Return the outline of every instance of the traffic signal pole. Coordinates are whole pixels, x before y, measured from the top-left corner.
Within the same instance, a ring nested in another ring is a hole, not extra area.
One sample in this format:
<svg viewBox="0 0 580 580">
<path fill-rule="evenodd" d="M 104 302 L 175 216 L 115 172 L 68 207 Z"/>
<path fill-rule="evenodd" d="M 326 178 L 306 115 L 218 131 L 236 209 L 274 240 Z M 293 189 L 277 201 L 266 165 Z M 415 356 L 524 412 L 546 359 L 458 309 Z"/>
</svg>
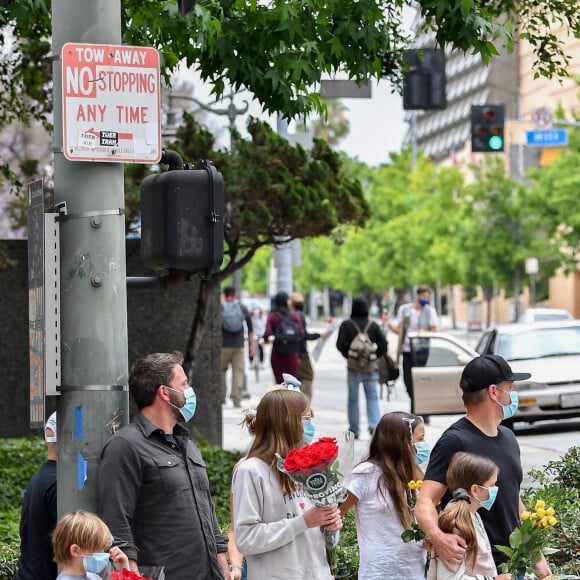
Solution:
<svg viewBox="0 0 580 580">
<path fill-rule="evenodd" d="M 121 45 L 121 0 L 52 0 L 52 38 L 54 86 L 54 203 L 60 209 L 61 365 L 60 395 L 57 402 L 58 442 L 57 485 L 59 517 L 75 509 L 98 511 L 97 472 L 101 449 L 113 432 L 128 421 L 128 396 L 127 389 L 128 363 L 123 168 L 122 163 L 69 161 L 63 155 L 63 132 L 61 47 L 68 42 Z"/>
</svg>

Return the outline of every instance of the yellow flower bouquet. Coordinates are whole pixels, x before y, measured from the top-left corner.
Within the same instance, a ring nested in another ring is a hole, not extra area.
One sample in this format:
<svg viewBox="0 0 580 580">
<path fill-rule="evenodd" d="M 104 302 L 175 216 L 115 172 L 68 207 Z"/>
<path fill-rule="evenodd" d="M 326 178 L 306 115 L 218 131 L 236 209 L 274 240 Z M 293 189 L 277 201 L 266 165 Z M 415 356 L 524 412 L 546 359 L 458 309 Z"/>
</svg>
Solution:
<svg viewBox="0 0 580 580">
<path fill-rule="evenodd" d="M 533 511 L 524 511 L 520 514 L 522 524 L 509 535 L 509 546 L 496 545 L 497 549 L 509 557 L 508 562 L 500 564 L 499 571 L 503 573 L 509 573 L 522 576 L 533 571 L 533 565 L 537 563 L 545 556 L 558 552 L 548 545 L 549 541 L 548 534 L 549 529 L 558 523 L 553 507 L 548 507 L 543 500 L 537 500 Z"/>
</svg>

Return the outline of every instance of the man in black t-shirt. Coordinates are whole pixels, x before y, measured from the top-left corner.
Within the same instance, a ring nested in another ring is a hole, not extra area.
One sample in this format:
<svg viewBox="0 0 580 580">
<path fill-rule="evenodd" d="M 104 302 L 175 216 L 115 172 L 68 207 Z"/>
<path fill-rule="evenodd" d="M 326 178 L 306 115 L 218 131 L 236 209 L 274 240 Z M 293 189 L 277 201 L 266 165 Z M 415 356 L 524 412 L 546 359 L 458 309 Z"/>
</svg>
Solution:
<svg viewBox="0 0 580 580">
<path fill-rule="evenodd" d="M 20 525 L 20 555 L 15 580 L 54 580 L 58 572 L 56 564 L 53 560 L 54 556 L 51 540 L 51 536 L 57 520 L 57 442 L 56 412 L 49 417 L 45 426 L 45 440 L 47 444 L 47 459 L 30 480 L 23 498 Z"/>
<path fill-rule="evenodd" d="M 462 374 L 460 384 L 466 415 L 448 428 L 442 435 L 432 451 L 415 512 L 420 526 L 432 544 L 439 558 L 445 561 L 452 570 L 463 560 L 466 544 L 464 539 L 454 534 L 445 533 L 438 528 L 436 506 L 441 500 L 444 506 L 450 498 L 446 482 L 447 469 L 454 454 L 460 450 L 488 457 L 500 467 L 497 482 L 499 490 L 497 497 L 490 510 L 482 509 L 478 512 L 483 521 L 490 540 L 496 565 L 505 561 L 505 556 L 495 549 L 495 545 L 509 545 L 509 535 L 520 523 L 520 513 L 525 509 L 519 495 L 522 478 L 522 470 L 519 445 L 512 431 L 500 424 L 502 420 L 512 417 L 517 409 L 518 398 L 514 382 L 530 378 L 530 373 L 514 373 L 506 360 L 497 355 L 484 355 L 474 359 L 467 364 Z M 543 559 L 536 566 L 542 577 L 551 574 L 547 562 Z"/>
</svg>

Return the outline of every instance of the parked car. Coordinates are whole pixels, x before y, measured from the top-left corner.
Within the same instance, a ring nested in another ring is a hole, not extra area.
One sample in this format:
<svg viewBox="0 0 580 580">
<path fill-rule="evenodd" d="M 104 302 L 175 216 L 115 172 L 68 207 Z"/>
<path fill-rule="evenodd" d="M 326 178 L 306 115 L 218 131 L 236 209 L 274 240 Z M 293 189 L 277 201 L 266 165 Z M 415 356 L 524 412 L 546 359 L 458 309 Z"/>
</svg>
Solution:
<svg viewBox="0 0 580 580">
<path fill-rule="evenodd" d="M 518 322 L 523 323 L 528 323 L 555 320 L 572 320 L 573 318 L 572 314 L 568 311 L 564 309 L 539 307 L 528 308 L 518 319 Z"/>
<path fill-rule="evenodd" d="M 460 413 L 464 412 L 459 385 L 459 380 L 464 365 L 475 356 L 482 354 L 498 354 L 507 359 L 514 372 L 530 372 L 532 376 L 529 380 L 518 382 L 519 406 L 517 413 L 508 423 L 580 416 L 580 320 L 499 325 L 485 330 L 475 350 L 452 336 L 440 333 L 427 333 L 411 339 L 412 345 L 427 346 L 429 350 L 426 366 L 412 368 L 415 390 L 415 408 L 417 413 L 425 415 Z"/>
</svg>

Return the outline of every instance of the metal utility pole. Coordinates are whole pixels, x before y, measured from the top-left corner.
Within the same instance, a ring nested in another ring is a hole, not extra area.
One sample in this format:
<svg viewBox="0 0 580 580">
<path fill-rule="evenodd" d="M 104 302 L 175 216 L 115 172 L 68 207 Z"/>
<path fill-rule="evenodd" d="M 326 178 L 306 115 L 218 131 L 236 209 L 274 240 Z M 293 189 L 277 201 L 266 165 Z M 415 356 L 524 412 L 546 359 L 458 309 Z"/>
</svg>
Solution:
<svg viewBox="0 0 580 580">
<path fill-rule="evenodd" d="M 101 163 L 66 160 L 63 154 L 62 68 L 60 58 L 62 45 L 69 42 L 121 45 L 121 0 L 52 0 L 52 39 L 54 86 L 54 189 L 55 205 L 67 206 L 60 221 L 61 307 L 61 385 L 57 404 L 58 426 L 58 511 L 60 516 L 73 509 L 97 510 L 97 471 L 101 449 L 114 430 L 128 421 L 128 398 L 127 387 L 128 365 L 123 164 L 117 163 Z"/>
</svg>

